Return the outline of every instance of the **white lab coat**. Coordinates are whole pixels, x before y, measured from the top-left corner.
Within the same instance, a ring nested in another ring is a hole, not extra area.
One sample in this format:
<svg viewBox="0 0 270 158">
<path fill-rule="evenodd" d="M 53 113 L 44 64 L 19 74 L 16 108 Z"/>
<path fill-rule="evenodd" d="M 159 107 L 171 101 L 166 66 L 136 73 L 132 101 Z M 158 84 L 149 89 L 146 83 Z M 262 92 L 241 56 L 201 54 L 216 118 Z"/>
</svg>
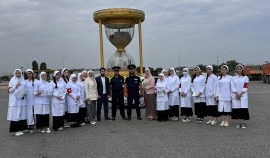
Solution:
<svg viewBox="0 0 270 158">
<path fill-rule="evenodd" d="M 232 111 L 231 94 L 232 81 L 232 77 L 229 75 L 225 75 L 227 76 L 222 76 L 222 78 L 219 77 L 218 82 L 218 86 L 216 94 L 219 98 L 218 109 L 219 112 L 230 112 Z"/>
<path fill-rule="evenodd" d="M 68 82 L 66 86 L 68 91 L 67 98 L 68 113 L 77 113 L 79 112 L 80 104 L 82 104 L 78 101 L 76 101 L 76 97 L 79 96 L 80 96 L 80 87 L 78 83 L 74 83 L 71 81 L 69 82 Z"/>
<path fill-rule="evenodd" d="M 26 93 L 25 87 L 25 83 L 23 79 L 18 79 L 14 77 L 10 80 L 9 85 L 9 100 L 8 107 L 7 120 L 11 121 L 15 121 L 26 120 L 26 101 L 25 97 Z M 21 85 L 17 88 L 16 87 L 17 82 L 20 82 Z"/>
<path fill-rule="evenodd" d="M 205 97 L 204 90 L 205 92 L 205 85 L 206 77 L 202 75 L 198 76 L 196 76 L 193 81 L 191 88 L 194 94 L 195 93 L 199 93 L 200 91 L 201 95 L 199 96 L 193 96 L 193 99 L 194 103 L 206 102 Z"/>
<path fill-rule="evenodd" d="M 27 119 L 27 125 L 33 125 L 35 124 L 34 119 L 33 111 L 35 102 L 34 85 L 35 82 L 37 82 L 37 80 L 34 80 L 34 83 L 31 79 L 31 81 L 27 80 L 25 80 L 26 86 L 25 85 L 27 94 L 26 97 L 26 103 L 27 107 L 26 105 Z"/>
<path fill-rule="evenodd" d="M 86 100 L 85 86 L 84 81 L 78 80 L 77 84 L 78 83 L 80 87 L 80 99 L 81 103 L 80 107 L 83 108 L 87 107 L 86 106 L 85 102 Z"/>
<path fill-rule="evenodd" d="M 232 79 L 233 86 L 232 87 L 232 107 L 233 109 L 244 108 L 248 108 L 248 88 L 249 78 L 246 76 L 237 76 L 239 75 L 235 76 Z M 242 92 L 243 92 L 243 94 L 240 99 L 241 100 L 237 100 L 235 92 L 239 93 Z"/>
<path fill-rule="evenodd" d="M 163 81 L 158 80 L 155 87 L 157 90 L 156 89 L 157 98 L 156 96 L 157 102 L 156 101 L 157 106 L 156 108 L 157 110 L 158 111 L 162 111 L 167 110 L 169 109 L 168 100 L 168 94 L 167 96 L 168 89 L 168 85 L 166 81 L 166 80 L 163 79 Z"/>
<path fill-rule="evenodd" d="M 169 101 L 168 99 L 169 106 L 179 106 L 180 99 L 179 96 L 179 78 L 175 73 L 173 76 L 169 76 L 166 80 L 168 84 L 168 89 L 172 91 L 171 95 L 170 93 L 169 96 Z"/>
<path fill-rule="evenodd" d="M 35 94 L 39 92 L 41 92 L 41 95 L 35 97 L 34 114 L 45 115 L 50 113 L 49 102 L 49 96 L 53 95 L 52 94 L 52 90 L 49 82 L 48 82 L 44 80 L 39 80 L 41 81 L 37 81 L 34 86 L 34 92 Z"/>
<path fill-rule="evenodd" d="M 192 108 L 192 102 L 191 87 L 192 83 L 191 85 L 191 77 L 188 75 L 184 76 L 180 79 L 180 88 L 179 92 L 181 93 L 185 93 L 186 95 L 185 97 L 181 96 L 180 97 L 180 103 L 181 107 Z"/>
<path fill-rule="evenodd" d="M 208 106 L 215 105 L 213 106 L 217 105 L 217 103 L 214 98 L 216 96 L 215 92 L 216 93 L 218 85 L 218 79 L 216 75 L 212 74 L 209 77 L 208 75 L 207 83 L 205 85 L 205 91 L 206 105 Z"/>
<path fill-rule="evenodd" d="M 55 89 L 56 85 L 52 80 L 50 83 L 50 84 L 52 91 L 52 98 L 51 102 L 52 110 L 52 116 L 63 116 L 65 114 L 66 98 L 66 83 L 62 80 L 58 80 L 60 81 L 56 81 L 57 85 L 57 89 L 56 87 Z M 57 97 L 61 97 L 63 99 L 58 99 Z"/>
</svg>

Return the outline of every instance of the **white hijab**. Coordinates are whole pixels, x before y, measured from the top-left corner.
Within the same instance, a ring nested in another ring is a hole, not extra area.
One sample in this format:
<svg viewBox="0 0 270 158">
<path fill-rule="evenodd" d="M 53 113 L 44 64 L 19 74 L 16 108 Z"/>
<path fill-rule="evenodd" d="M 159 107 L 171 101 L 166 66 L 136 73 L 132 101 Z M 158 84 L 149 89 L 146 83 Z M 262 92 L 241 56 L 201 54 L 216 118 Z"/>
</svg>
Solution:
<svg viewBox="0 0 270 158">
<path fill-rule="evenodd" d="M 185 78 L 186 77 L 190 76 L 189 73 L 189 69 L 187 68 L 183 68 L 183 72 L 185 69 L 187 72 L 187 74 L 183 74 Z"/>
<path fill-rule="evenodd" d="M 77 74 L 71 74 L 69 80 L 69 82 L 73 83 L 72 79 L 78 76 L 75 75 Z"/>
<path fill-rule="evenodd" d="M 81 82 L 82 82 L 81 75 L 84 73 L 78 73 L 78 81 Z"/>
<path fill-rule="evenodd" d="M 40 73 L 39 77 L 40 81 L 44 82 L 45 80 L 46 82 L 47 77 L 47 73 L 43 71 L 43 72 Z M 46 74 L 46 79 L 44 80 L 42 79 L 42 75 L 43 75 Z"/>
<path fill-rule="evenodd" d="M 12 79 L 10 80 L 13 80 L 17 82 L 23 83 L 24 79 L 24 77 L 21 70 L 19 69 L 15 69 L 13 75 Z M 19 71 L 21 75 L 21 77 L 19 78 L 16 77 L 16 71 Z"/>
</svg>

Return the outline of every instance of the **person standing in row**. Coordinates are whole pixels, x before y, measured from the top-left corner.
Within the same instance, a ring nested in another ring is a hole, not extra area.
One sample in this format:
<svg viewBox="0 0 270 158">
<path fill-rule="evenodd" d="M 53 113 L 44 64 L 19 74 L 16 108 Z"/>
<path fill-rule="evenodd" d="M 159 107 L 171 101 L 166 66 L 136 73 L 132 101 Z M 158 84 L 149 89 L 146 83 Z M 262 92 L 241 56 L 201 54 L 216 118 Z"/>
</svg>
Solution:
<svg viewBox="0 0 270 158">
<path fill-rule="evenodd" d="M 13 76 L 10 81 L 9 84 L 8 90 L 9 94 L 9 100 L 8 107 L 7 120 L 11 121 L 10 122 L 10 127 L 9 132 L 14 132 L 15 136 L 20 136 L 24 134 L 23 132 L 26 128 L 27 130 L 26 113 L 26 102 L 25 97 L 26 93 L 25 86 L 25 80 L 24 82 L 22 71 L 19 69 L 15 69 Z"/>
<path fill-rule="evenodd" d="M 156 102 L 155 85 L 155 80 L 151 73 L 149 68 L 146 68 L 145 71 L 145 78 L 143 82 L 143 86 L 144 94 L 146 101 L 147 104 L 146 105 L 145 117 L 149 120 L 152 120 L 157 117 L 156 114 Z"/>
<path fill-rule="evenodd" d="M 115 66 L 112 68 L 114 71 L 114 77 L 111 78 L 111 82 L 110 82 L 112 93 L 112 120 L 115 120 L 117 109 L 117 105 L 118 105 L 120 110 L 120 114 L 123 120 L 126 120 L 124 108 L 124 77 L 119 74 L 120 67 L 119 66 Z"/>
<path fill-rule="evenodd" d="M 65 99 L 66 104 L 65 105 L 64 123 L 64 127 L 67 128 L 71 126 L 69 124 L 70 118 L 68 114 L 67 100 L 67 96 Z M 61 71 L 61 76 L 62 76 L 61 80 L 65 82 L 63 83 L 67 84 L 69 81 L 69 70 L 67 68 L 63 68 Z"/>
<path fill-rule="evenodd" d="M 26 98 L 26 102 L 27 122 L 28 129 L 30 133 L 34 133 L 34 128 L 35 122 L 33 110 L 34 110 L 35 99 L 34 90 L 34 86 L 35 82 L 37 82 L 34 77 L 34 73 L 32 69 L 27 69 L 26 71 L 27 79 L 25 80 L 26 86 L 26 90 L 27 94 L 25 98 Z"/>
<path fill-rule="evenodd" d="M 174 118 L 171 119 L 174 121 L 178 121 L 179 119 L 179 106 L 180 102 L 179 97 L 179 77 L 177 76 L 174 68 L 170 68 L 170 75 L 167 79 L 169 92 L 168 91 L 169 97 L 169 101 L 168 101 L 170 109 L 169 112 L 169 116 Z"/>
<path fill-rule="evenodd" d="M 34 86 L 34 92 L 36 96 L 35 98 L 34 113 L 36 116 L 36 128 L 42 133 L 51 133 L 49 126 L 49 116 L 50 112 L 49 101 L 49 96 L 53 95 L 52 94 L 52 90 L 51 90 L 49 82 L 46 81 L 47 77 L 47 76 L 46 72 L 41 72 L 40 75 L 40 80 Z"/>
<path fill-rule="evenodd" d="M 84 82 L 85 82 L 84 78 L 84 74 L 83 73 L 79 73 L 78 76 L 78 80 L 77 82 L 80 88 L 80 101 L 81 103 L 79 111 L 79 124 L 83 126 L 84 124 L 85 126 L 86 118 L 86 104 L 85 100 L 86 102 L 85 91 L 85 86 Z"/>
<path fill-rule="evenodd" d="M 222 67 L 221 65 L 221 74 L 219 78 L 217 91 L 216 96 L 217 94 L 216 100 L 218 100 L 218 110 L 222 118 L 222 123 L 221 121 L 220 127 L 227 127 L 229 126 L 229 122 L 228 121 L 230 117 L 232 110 L 231 96 L 232 82 L 232 78 L 229 74 L 228 76 L 229 68 L 227 65 L 223 65 Z"/>
<path fill-rule="evenodd" d="M 100 121 L 101 119 L 101 115 L 102 103 L 104 106 L 104 116 L 105 120 L 111 120 L 108 115 L 109 111 L 108 106 L 108 100 L 110 97 L 110 89 L 109 78 L 105 76 L 106 70 L 107 69 L 103 68 L 104 67 L 100 68 L 100 76 L 98 77 L 96 77 L 97 88 L 98 94 L 97 114 L 97 121 Z"/>
<path fill-rule="evenodd" d="M 78 83 L 77 82 L 77 76 L 75 74 L 71 74 L 69 80 L 68 84 L 66 85 L 67 89 L 67 97 L 68 113 L 70 117 L 71 127 L 80 127 L 79 122 L 79 109 L 81 104 L 82 104 L 80 100 L 80 87 Z"/>
<path fill-rule="evenodd" d="M 56 131 L 62 131 L 64 126 L 64 119 L 66 100 L 66 84 L 62 79 L 61 81 L 61 76 L 59 71 L 54 71 L 53 77 L 53 81 L 50 82 L 51 87 L 52 91 L 52 97 L 51 104 L 52 108 L 53 124 L 53 129 Z"/>
<path fill-rule="evenodd" d="M 97 84 L 95 79 L 93 75 L 93 71 L 91 70 L 88 71 L 88 76 L 86 80 L 85 81 L 85 89 L 86 97 L 87 105 L 86 103 L 87 109 L 87 119 L 92 125 L 96 124 L 96 120 L 95 122 L 96 116 L 96 110 L 98 94 L 97 89 Z"/>
<path fill-rule="evenodd" d="M 156 101 L 156 105 L 158 121 L 168 121 L 168 111 L 169 107 L 168 102 L 168 94 L 167 96 L 168 90 L 169 92 L 167 81 L 166 83 L 165 75 L 162 73 L 160 73 L 159 76 L 159 78 L 157 82 L 155 87 L 156 91 L 156 96 L 157 94 Z"/>
<path fill-rule="evenodd" d="M 142 120 L 141 115 L 141 111 L 139 105 L 140 96 L 142 96 L 142 86 L 141 82 L 140 77 L 136 76 L 135 72 L 136 66 L 132 64 L 131 64 L 127 67 L 129 70 L 129 76 L 126 78 L 125 83 L 125 95 L 127 98 L 128 102 L 128 106 L 127 113 L 128 117 L 127 120 L 131 120 L 132 110 L 132 105 L 134 99 L 136 111 L 138 120 Z"/>
<path fill-rule="evenodd" d="M 164 81 L 165 79 L 165 82 L 168 77 L 168 73 L 166 69 L 163 69 L 161 73 L 165 74 L 164 75 Z"/>
<path fill-rule="evenodd" d="M 238 123 L 237 128 L 246 128 L 246 123 L 245 125 L 244 120 L 248 120 L 250 119 L 249 115 L 248 106 L 248 89 L 249 79 L 248 77 L 244 75 L 243 69 L 243 65 L 240 64 L 236 66 L 236 69 L 237 75 L 232 78 L 232 84 L 233 82 L 232 91 L 232 119 L 237 119 Z"/>
<path fill-rule="evenodd" d="M 183 77 L 181 77 L 180 82 L 180 98 L 181 112 L 181 116 L 185 116 L 182 120 L 182 122 L 190 122 L 190 120 L 188 118 L 191 116 L 193 116 L 192 105 L 191 87 L 191 77 L 190 77 L 188 68 L 184 68 L 183 71 Z"/>
<path fill-rule="evenodd" d="M 217 121 L 218 114 L 218 110 L 217 101 L 215 99 L 215 94 L 218 84 L 218 80 L 217 76 L 213 74 L 213 67 L 210 65 L 206 66 L 207 74 L 205 85 L 206 89 L 205 87 L 206 106 L 207 106 L 207 115 L 210 116 L 210 120 L 205 124 L 208 124 L 214 126 L 216 125 Z"/>
<path fill-rule="evenodd" d="M 193 99 L 195 106 L 195 115 L 197 115 L 197 123 L 202 124 L 203 122 L 203 120 L 206 115 L 206 103 L 204 91 L 205 91 L 205 85 L 206 77 L 201 74 L 201 70 L 200 67 L 195 67 L 194 72 L 194 74 L 192 78 L 192 88 L 191 86 L 193 93 Z"/>
</svg>

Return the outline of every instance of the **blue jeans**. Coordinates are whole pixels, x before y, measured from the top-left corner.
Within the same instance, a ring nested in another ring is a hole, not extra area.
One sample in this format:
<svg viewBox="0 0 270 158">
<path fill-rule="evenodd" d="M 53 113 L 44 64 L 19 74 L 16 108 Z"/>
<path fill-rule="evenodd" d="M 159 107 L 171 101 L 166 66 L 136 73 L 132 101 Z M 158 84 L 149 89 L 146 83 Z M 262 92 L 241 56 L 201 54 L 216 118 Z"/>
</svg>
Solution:
<svg viewBox="0 0 270 158">
<path fill-rule="evenodd" d="M 104 117 L 107 118 L 108 118 L 108 99 L 106 94 L 104 94 L 100 96 L 102 97 L 100 98 L 98 98 L 97 111 L 97 118 L 100 119 L 101 115 L 102 103 L 104 106 Z"/>
</svg>

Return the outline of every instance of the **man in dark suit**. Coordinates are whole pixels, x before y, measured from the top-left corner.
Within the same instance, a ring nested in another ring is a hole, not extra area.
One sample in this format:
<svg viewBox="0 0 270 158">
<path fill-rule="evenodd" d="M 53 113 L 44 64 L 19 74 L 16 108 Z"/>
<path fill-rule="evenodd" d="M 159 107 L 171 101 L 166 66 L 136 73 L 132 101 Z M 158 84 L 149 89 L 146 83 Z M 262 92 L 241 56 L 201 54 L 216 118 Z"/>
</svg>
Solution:
<svg viewBox="0 0 270 158">
<path fill-rule="evenodd" d="M 100 121 L 101 119 L 101 113 L 102 103 L 104 106 L 104 114 L 105 120 L 111 120 L 108 116 L 108 98 L 110 98 L 110 89 L 109 78 L 105 76 L 106 69 L 102 67 L 101 69 L 100 67 L 100 76 L 98 77 L 96 77 L 97 86 L 98 94 L 97 114 L 97 121 Z"/>
</svg>

